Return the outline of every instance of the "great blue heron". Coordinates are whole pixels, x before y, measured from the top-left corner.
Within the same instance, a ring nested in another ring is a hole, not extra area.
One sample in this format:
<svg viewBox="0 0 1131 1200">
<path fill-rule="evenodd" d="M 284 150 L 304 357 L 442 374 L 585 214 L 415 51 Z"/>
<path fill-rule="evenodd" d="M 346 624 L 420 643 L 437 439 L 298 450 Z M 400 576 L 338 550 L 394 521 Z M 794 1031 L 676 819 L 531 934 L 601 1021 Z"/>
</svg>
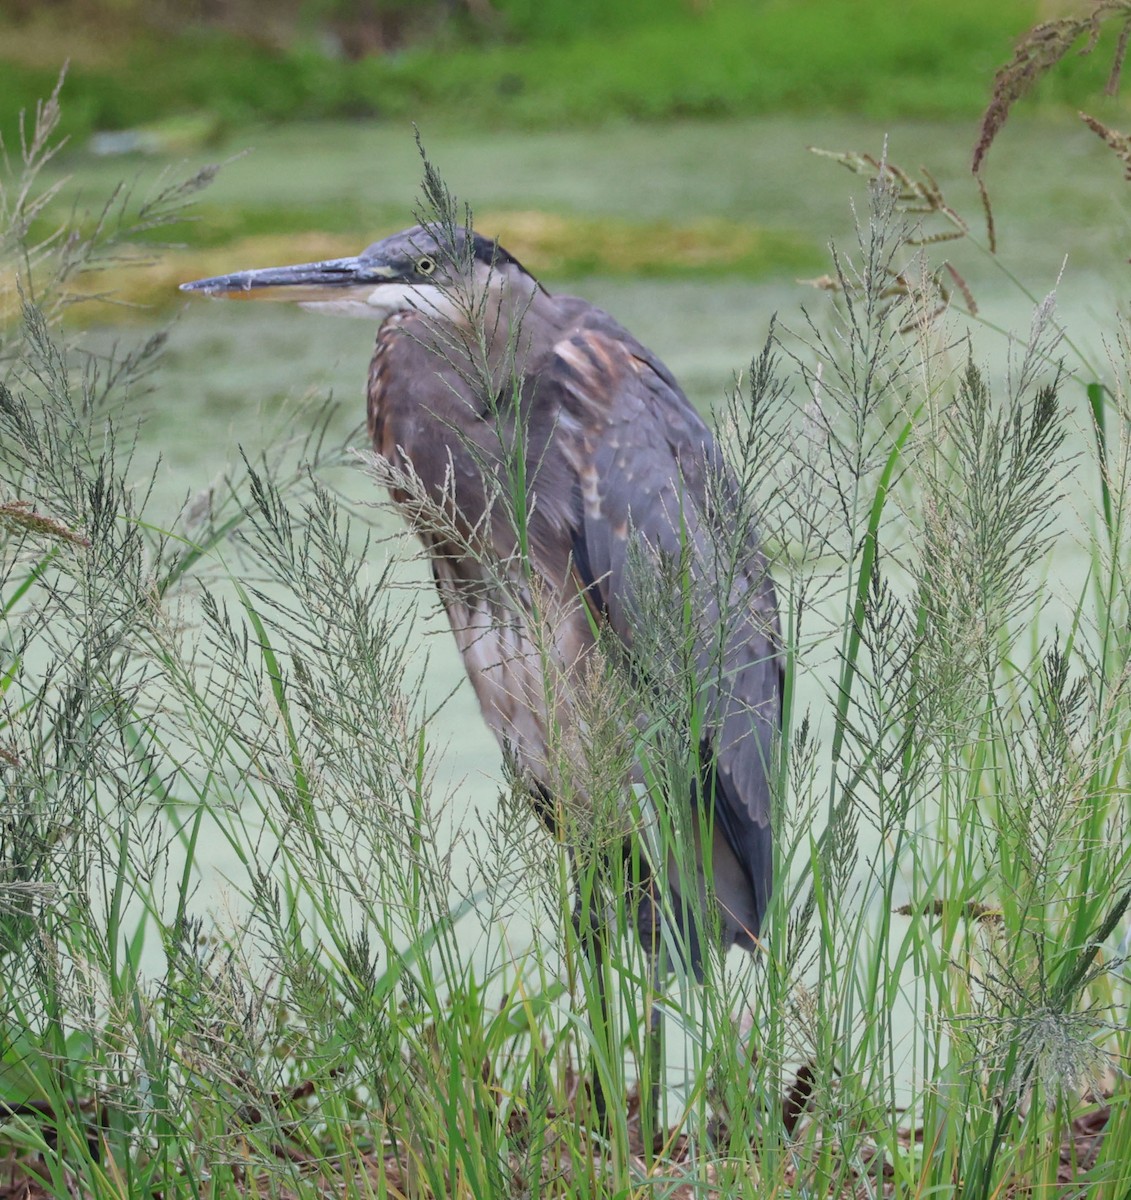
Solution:
<svg viewBox="0 0 1131 1200">
<path fill-rule="evenodd" d="M 600 638 L 611 634 L 629 660 L 641 642 L 641 563 L 680 562 L 683 582 L 669 602 L 696 608 L 690 659 L 700 677 L 697 762 L 685 795 L 666 798 L 695 808 L 696 880 L 666 871 L 674 910 L 702 902 L 702 845 L 710 839 L 710 874 L 723 943 L 754 950 L 771 889 L 770 767 L 781 716 L 782 682 L 776 599 L 764 559 L 751 532 L 723 566 L 713 541 L 729 519 L 718 499 L 732 486 L 711 433 L 663 364 L 605 312 L 580 298 L 552 295 L 496 242 L 451 225 L 412 228 L 371 245 L 356 257 L 235 273 L 184 284 L 183 289 L 218 296 L 289 299 L 317 312 L 368 317 L 379 325 L 368 381 L 368 426 L 377 454 L 410 471 L 413 484 L 393 488 L 429 553 L 435 582 L 486 721 L 517 765 L 544 820 L 555 820 L 555 757 L 587 735 L 568 690 Z M 635 664 L 642 710 L 659 685 L 646 662 Z M 553 629 L 541 645 L 529 626 L 535 598 Z M 514 586 L 500 580 L 498 566 L 519 558 L 528 574 Z M 654 905 L 639 904 L 637 926 L 654 939 L 658 923 Z M 500 497 L 512 492 L 518 478 L 523 520 L 500 509 Z M 687 958 L 699 970 L 701 924 L 691 922 Z M 568 733 L 552 746 L 551 727 Z"/>
</svg>

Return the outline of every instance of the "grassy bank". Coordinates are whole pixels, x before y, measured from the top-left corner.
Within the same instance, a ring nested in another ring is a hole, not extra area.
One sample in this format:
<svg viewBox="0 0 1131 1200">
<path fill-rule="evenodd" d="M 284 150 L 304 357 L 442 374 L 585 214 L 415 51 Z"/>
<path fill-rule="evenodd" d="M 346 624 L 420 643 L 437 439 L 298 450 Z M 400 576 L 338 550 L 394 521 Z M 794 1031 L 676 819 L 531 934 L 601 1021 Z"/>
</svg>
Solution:
<svg viewBox="0 0 1131 1200">
<path fill-rule="evenodd" d="M 659 871 L 694 842 L 673 804 L 702 766 L 685 733 L 703 714 L 685 623 L 702 619 L 676 562 L 643 595 L 633 658 L 601 657 L 582 705 L 588 759 L 562 757 L 557 797 L 575 854 L 539 829 L 522 782 L 503 773 L 485 826 L 435 781 L 439 755 L 412 647 L 420 598 L 406 593 L 363 505 L 351 512 L 327 482 L 352 456 L 323 441 L 317 409 L 278 420 L 299 436 L 208 472 L 175 522 L 154 521 L 132 452 L 138 393 L 152 384 L 160 337 L 94 362 L 76 354 L 41 320 L 81 262 L 121 248 L 64 236 L 40 250 L 41 293 L 0 340 L 0 1105 L 7 1167 L 26 1196 L 292 1197 L 733 1197 L 1068 1194 L 1123 1200 L 1131 1177 L 1127 940 L 1131 877 L 1126 808 L 1131 720 L 1129 363 L 1113 316 L 1110 362 L 1088 363 L 1060 337 L 1047 302 L 1012 342 L 1010 371 L 936 322 L 937 300 L 891 175 L 875 181 L 856 241 L 830 263 L 829 304 L 799 338 L 771 337 L 720 414 L 728 526 L 758 519 L 780 597 L 787 676 L 774 817 L 776 891 L 759 953 L 733 962 L 709 955 L 702 986 L 678 970 L 651 989 L 647 961 L 630 935 L 632 884 L 610 842 L 628 824 Z M 607 895 L 614 940 L 603 962 L 568 918 L 579 887 Z M 640 1084 L 657 1066 L 648 1005 L 666 1007 L 671 1070 L 658 1118 Z M 532 497 L 514 484 L 491 493 L 520 527 Z M 446 505 L 421 503 L 416 517 L 457 545 Z M 368 458 L 370 493 L 412 480 Z M 602 1131 L 588 1083 L 596 1073 L 613 1104 Z M 637 761 L 648 786 L 628 794 L 623 782 Z M 531 619 L 530 636 L 541 650 L 554 632 Z M 454 841 L 468 847 L 469 874 L 455 869 Z M 598 971 L 617 1002 L 601 1004 Z M 1087 567 L 1062 574 L 1062 553 Z"/>
<path fill-rule="evenodd" d="M 223 30 L 178 23 L 158 34 L 134 22 L 92 23 L 32 7 L 21 24 L 0 24 L 0 56 L 5 78 L 0 94 L 0 129 L 11 146 L 18 109 L 49 91 L 63 59 L 72 58 L 64 129 L 82 140 L 93 131 L 151 127 L 154 140 L 206 139 L 228 128 L 254 122 L 332 117 L 442 121 L 472 127 L 555 127 L 609 122 L 808 111 L 854 112 L 883 118 L 974 116 L 984 107 L 991 74 L 1010 54 L 1015 40 L 1043 14 L 1032 0 L 1007 0 L 994 6 L 961 0 L 943 5 L 920 0 L 899 5 L 832 0 L 739 2 L 718 0 L 707 6 L 666 5 L 650 18 L 604 26 L 578 20 L 565 28 L 517 19 L 430 45 L 427 37 L 405 48 L 351 62 L 332 56 L 317 28 L 298 26 L 270 44 Z M 1056 77 L 1041 84 L 1037 94 L 1044 102 L 1075 105 L 1100 92 L 1111 57 L 1103 53 L 1089 58 L 1070 57 Z"/>
</svg>

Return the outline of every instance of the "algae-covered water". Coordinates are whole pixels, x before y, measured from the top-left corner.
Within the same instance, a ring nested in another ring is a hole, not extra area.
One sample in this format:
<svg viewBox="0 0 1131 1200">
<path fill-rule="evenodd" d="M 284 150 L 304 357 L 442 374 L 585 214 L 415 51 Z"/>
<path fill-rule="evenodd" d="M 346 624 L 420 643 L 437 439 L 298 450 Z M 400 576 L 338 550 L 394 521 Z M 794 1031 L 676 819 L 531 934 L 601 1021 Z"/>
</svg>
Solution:
<svg viewBox="0 0 1131 1200">
<path fill-rule="evenodd" d="M 968 168 L 974 125 L 917 123 L 888 128 L 842 117 L 806 120 L 780 117 L 721 124 L 627 125 L 585 132 L 453 134 L 424 130 L 428 151 L 456 195 L 505 230 L 507 213 L 534 211 L 594 220 L 689 223 L 717 218 L 754 223 L 811 249 L 814 276 L 829 270 L 828 245 L 852 250 L 855 222 L 867 215 L 864 182 L 807 147 L 882 153 L 913 174 L 926 165 L 952 208 L 967 220 L 975 238 L 934 245 L 933 260 L 949 260 L 970 283 L 987 328 L 974 347 L 987 361 L 1002 358 L 996 328 L 1025 333 L 1033 303 L 1059 284 L 1059 312 L 1075 343 L 1096 359 L 1102 354 L 1099 334 L 1126 295 L 1131 247 L 1131 195 L 1116 158 L 1082 125 L 1064 117 L 1010 124 L 991 153 L 985 175 L 994 204 L 998 256 L 986 254 L 981 202 Z M 258 412 L 311 389 L 330 391 L 362 412 L 361 395 L 373 332 L 365 323 L 310 316 L 281 305 L 231 307 L 197 300 L 185 304 L 176 317 L 145 437 L 167 458 L 169 493 L 198 485 L 222 452 L 260 429 Z M 338 122 L 267 129 L 214 149 L 209 158 L 227 162 L 203 197 L 203 220 L 223 221 L 224 212 L 255 210 L 258 228 L 293 230 L 296 215 L 315 224 L 334 212 L 356 213 L 358 250 L 384 228 L 410 224 L 419 199 L 420 161 L 410 128 Z M 618 270 L 547 281 L 552 289 L 575 291 L 607 309 L 664 358 L 696 403 L 711 405 L 760 346 L 772 315 L 799 326 L 802 306 L 819 314 L 825 301 L 789 268 L 760 278 L 727 274 L 632 277 Z M 73 179 L 70 189 L 92 202 L 127 175 L 142 192 L 161 168 L 184 172 L 197 165 L 94 159 L 79 155 L 61 165 Z M 945 219 L 930 217 L 925 230 L 931 235 L 954 229 Z"/>
</svg>

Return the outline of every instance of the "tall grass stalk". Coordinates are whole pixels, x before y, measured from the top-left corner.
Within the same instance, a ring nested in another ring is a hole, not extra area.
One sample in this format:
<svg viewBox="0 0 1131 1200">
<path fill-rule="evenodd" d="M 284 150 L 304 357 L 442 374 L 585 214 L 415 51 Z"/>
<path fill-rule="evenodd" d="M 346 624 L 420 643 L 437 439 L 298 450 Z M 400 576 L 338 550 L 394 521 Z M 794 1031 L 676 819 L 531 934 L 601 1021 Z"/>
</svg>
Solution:
<svg viewBox="0 0 1131 1200">
<path fill-rule="evenodd" d="M 729 464 L 709 486 L 716 607 L 702 603 L 685 554 L 666 564 L 639 548 L 640 638 L 632 664 L 603 633 L 589 673 L 563 682 L 552 667 L 553 615 L 524 551 L 525 518 L 537 500 L 537 463 L 515 412 L 522 382 L 521 320 L 512 332 L 501 389 L 483 338 L 457 355 L 511 448 L 490 493 L 517 532 L 513 559 L 485 563 L 501 586 L 530 593 L 528 634 L 584 719 L 584 753 L 572 727 L 552 730 L 560 841 L 536 826 L 522 773 L 501 767 L 498 804 L 481 829 L 440 786 L 415 599 L 394 586 L 389 547 L 330 490 L 325 472 L 346 455 L 319 440 L 252 452 L 175 522 L 153 517 L 134 457 L 129 402 L 148 378 L 155 343 L 105 369 L 83 364 L 31 303 L 8 341 L 0 400 L 0 1068 L 1 1136 L 51 1194 L 288 1195 L 335 1189 L 369 1195 L 427 1197 L 1001 1193 L 1063 1186 L 1118 1199 L 1129 1186 L 1127 976 L 1128 522 L 1131 419 L 1124 345 L 1084 402 L 1045 303 L 1006 370 L 984 366 L 979 345 L 935 315 L 924 290 L 889 283 L 931 269 L 881 176 L 852 251 L 836 255 L 834 305 L 793 333 L 777 326 L 717 416 Z M 698 776 L 704 685 L 693 664 L 705 610 L 727 631 L 727 585 L 757 526 L 779 589 L 788 683 L 775 786 L 775 894 L 759 954 L 738 961 L 707 951 L 700 984 L 673 943 L 691 915 L 668 911 L 668 971 L 659 972 L 633 933 L 642 867 L 693 869 L 698 816 L 673 802 Z M 486 553 L 404 466 L 361 455 L 376 484 L 396 483 L 419 521 Z M 436 175 L 427 175 L 424 218 L 445 228 L 461 216 Z M 1104 1116 L 1100 1151 L 1062 1165 L 1062 1140 Z M 614 933 L 599 956 L 587 920 L 572 921 L 576 893 Z M 650 1015 L 655 1005 L 666 1015 L 658 1115 L 648 1085 L 661 1067 Z M 1061 577 L 1057 555 L 1087 546 L 1088 580 Z M 593 1073 L 610 1103 L 606 1128 L 595 1119 Z"/>
</svg>

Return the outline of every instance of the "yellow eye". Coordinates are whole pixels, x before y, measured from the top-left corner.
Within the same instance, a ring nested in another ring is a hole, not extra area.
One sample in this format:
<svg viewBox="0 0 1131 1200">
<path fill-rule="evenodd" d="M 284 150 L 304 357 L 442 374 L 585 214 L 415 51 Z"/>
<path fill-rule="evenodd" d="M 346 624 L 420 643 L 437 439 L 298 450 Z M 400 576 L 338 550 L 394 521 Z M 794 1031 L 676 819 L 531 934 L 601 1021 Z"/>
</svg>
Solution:
<svg viewBox="0 0 1131 1200">
<path fill-rule="evenodd" d="M 427 257 L 423 257 L 416 262 L 416 272 L 420 275 L 425 276 L 429 276 L 435 271 L 436 265 L 433 259 Z"/>
</svg>

